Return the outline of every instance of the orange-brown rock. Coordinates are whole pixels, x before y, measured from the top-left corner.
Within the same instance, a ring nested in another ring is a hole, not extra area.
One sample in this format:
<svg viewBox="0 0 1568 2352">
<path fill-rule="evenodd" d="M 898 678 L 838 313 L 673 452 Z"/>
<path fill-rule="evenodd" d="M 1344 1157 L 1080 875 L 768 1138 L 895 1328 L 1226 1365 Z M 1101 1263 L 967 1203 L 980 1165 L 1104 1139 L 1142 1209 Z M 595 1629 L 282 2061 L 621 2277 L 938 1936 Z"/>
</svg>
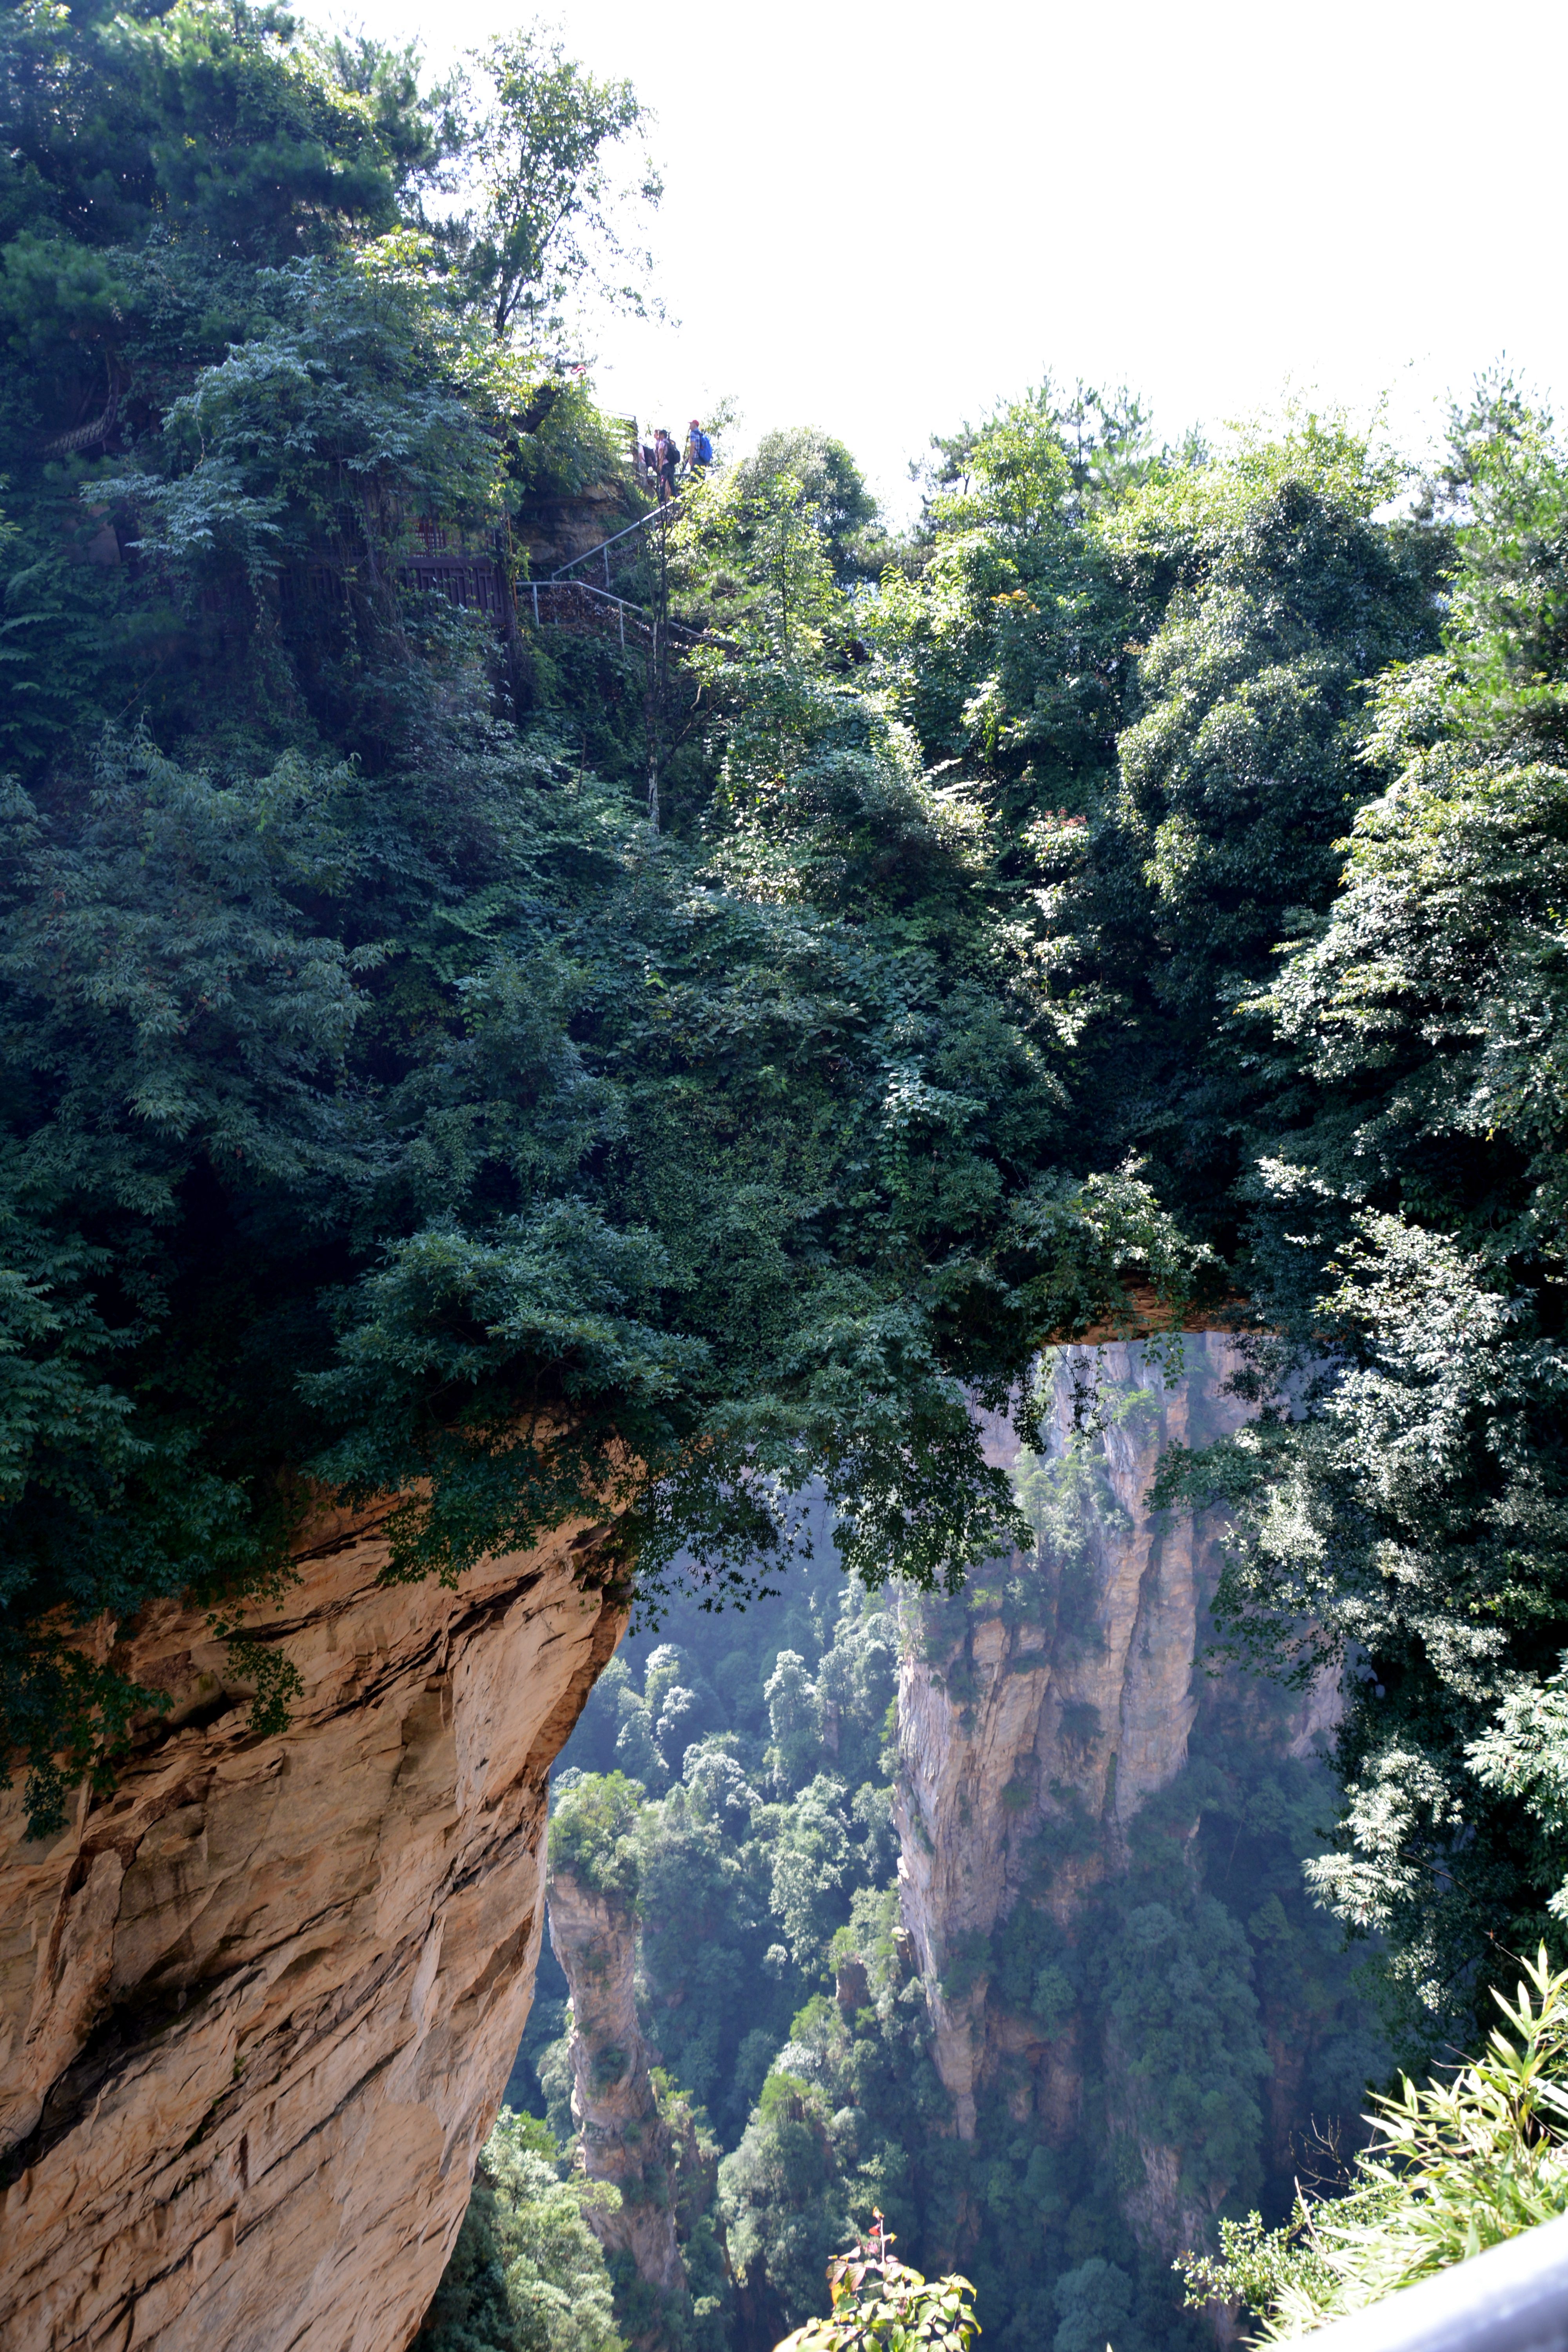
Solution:
<svg viewBox="0 0 1568 2352">
<path fill-rule="evenodd" d="M 456 1588 L 379 1583 L 388 1548 L 371 1517 L 318 1522 L 296 1586 L 268 1623 L 304 1680 L 283 1734 L 260 1738 L 203 1613 L 174 1601 L 154 1604 L 121 1633 L 116 1659 L 174 1700 L 105 1799 L 83 1791 L 66 1833 L 29 1843 L 16 1788 L 0 1801 L 0 2346 L 7 2352 L 403 2352 L 426 2310 L 465 2211 L 476 2153 L 492 2121 L 527 2012 L 542 1930 L 542 1843 L 548 1769 L 625 1623 L 620 1601 L 590 1573 L 599 1531 L 567 1527 L 537 1550 L 481 1562 Z"/>
<path fill-rule="evenodd" d="M 589 2207 L 585 2216 L 607 2252 L 628 2252 L 639 2278 L 666 2296 L 682 2297 L 688 2283 L 677 2240 L 675 2161 L 671 2135 L 660 2116 L 650 2075 L 653 2055 L 642 2035 L 636 2006 L 638 1922 L 630 1904 L 604 1895 L 559 1868 L 550 1877 L 548 1916 L 552 1945 L 567 1979 L 572 2003 L 573 2116 L 580 2133 L 579 2161 L 589 2179 L 612 2183 L 621 2194 L 615 2210 Z"/>
<path fill-rule="evenodd" d="M 984 1975 L 953 1992 L 944 1989 L 945 1963 L 966 1937 L 987 1937 L 1015 1902 L 1034 1836 L 1070 1789 L 1114 1851 L 1126 1822 L 1184 1765 L 1202 1675 L 1194 1671 L 1208 1598 L 1218 1574 L 1218 1523 L 1212 1516 L 1152 1515 L 1145 1500 L 1163 1451 L 1173 1443 L 1194 1446 L 1240 1427 L 1249 1409 L 1226 1388 L 1238 1357 L 1225 1332 L 1201 1331 L 1185 1337 L 1179 1372 L 1128 1341 L 1056 1350 L 1049 1438 L 1058 1456 L 1067 1453 L 1078 1415 L 1098 1402 L 1084 1446 L 1086 1554 L 1073 1591 L 1056 1591 L 1035 1615 L 1011 1620 L 1001 1601 L 966 1611 L 961 1647 L 940 1662 L 911 1643 L 900 1675 L 898 1794 L 902 1911 L 927 1988 L 936 2066 L 953 2102 L 958 2136 L 973 2137 L 976 2091 L 996 2064 L 1006 2025 L 995 2016 Z M 1011 1462 L 1018 1446 L 1004 1423 L 985 1430 L 991 1457 Z M 1060 1870 L 1052 1899 L 1067 1918 L 1076 1907 L 1076 1873 Z M 1044 2047 L 1039 2062 L 1048 2074 L 1057 2054 Z"/>
</svg>

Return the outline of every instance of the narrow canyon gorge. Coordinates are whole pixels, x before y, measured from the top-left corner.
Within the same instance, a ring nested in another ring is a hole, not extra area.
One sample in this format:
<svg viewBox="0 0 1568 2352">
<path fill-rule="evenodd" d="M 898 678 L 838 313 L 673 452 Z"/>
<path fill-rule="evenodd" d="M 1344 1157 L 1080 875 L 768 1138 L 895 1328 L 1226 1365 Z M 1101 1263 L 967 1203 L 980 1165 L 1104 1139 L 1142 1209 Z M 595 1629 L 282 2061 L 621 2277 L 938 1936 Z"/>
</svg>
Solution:
<svg viewBox="0 0 1568 2352">
<path fill-rule="evenodd" d="M 152 1604 L 119 1643 L 126 1668 L 170 1694 L 169 1714 L 143 1727 L 112 1796 L 82 1795 L 65 1835 L 29 1843 L 15 1790 L 5 1811 L 3 2109 L 5 2352 L 100 2352 L 220 2343 L 226 2352 L 405 2352 L 440 2275 L 528 2013 L 543 1921 L 547 1776 L 626 1622 L 605 1528 L 568 1528 L 536 1553 L 490 1560 L 449 1589 L 380 1582 L 387 1543 L 370 1516 L 319 1520 L 300 1546 L 297 1585 L 268 1624 L 304 1678 L 284 1734 L 258 1738 L 206 1620 L 174 1602 Z M 1044 1901 L 1068 1938 L 1088 1894 L 1124 1864 L 1129 1825 L 1184 1770 L 1192 1730 L 1218 1687 L 1197 1666 L 1223 1530 L 1215 1518 L 1151 1514 L 1146 1495 L 1165 1446 L 1200 1444 L 1240 1425 L 1233 1342 L 1213 1331 L 1185 1334 L 1176 1362 L 1131 1343 L 1057 1352 L 1045 1475 L 1076 1530 L 1071 1546 L 979 1570 L 960 1602 L 901 1601 L 894 1802 L 902 1948 L 923 1990 L 933 2059 L 960 2141 L 974 2136 L 977 2096 L 1005 2079 L 1010 2113 L 1065 2145 L 1080 2127 L 1086 2061 L 1110 2087 L 1105 2126 L 1127 2143 L 1122 2204 L 1139 2241 L 1164 2256 L 1206 2238 L 1228 2180 L 1183 2186 L 1183 2152 L 1151 2134 L 1114 2047 L 1085 2051 L 1078 2013 L 1055 2026 L 1003 1998 L 980 1956 L 1037 1880 L 1042 1836 L 1059 1846 Z M 662 2300 L 687 2294 L 677 2221 L 683 2167 L 650 2080 L 658 2056 L 637 2021 L 636 1907 L 555 1869 L 549 1929 L 572 1996 L 573 2113 L 586 2175 L 618 2190 L 588 2215 L 605 2250 Z M 1336 1697 L 1326 1686 L 1295 1706 L 1281 1738 L 1302 1756 L 1332 1727 Z M 1002 1423 L 987 1437 L 994 1458 L 1018 1467 L 1017 1443 Z M 840 1968 L 839 2007 L 864 1999 L 864 1969 Z"/>
</svg>

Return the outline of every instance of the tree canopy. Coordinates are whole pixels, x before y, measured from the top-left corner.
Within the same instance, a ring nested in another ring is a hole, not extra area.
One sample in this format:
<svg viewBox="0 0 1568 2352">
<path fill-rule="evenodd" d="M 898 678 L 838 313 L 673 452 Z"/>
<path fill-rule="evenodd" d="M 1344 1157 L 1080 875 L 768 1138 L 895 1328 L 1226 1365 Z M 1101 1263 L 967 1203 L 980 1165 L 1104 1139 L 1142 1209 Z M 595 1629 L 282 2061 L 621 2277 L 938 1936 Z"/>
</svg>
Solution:
<svg viewBox="0 0 1568 2352">
<path fill-rule="evenodd" d="M 231 1629 L 274 1587 L 305 1492 L 399 1493 L 393 1574 L 455 1573 L 479 1553 L 612 1508 L 647 1589 L 680 1546 L 721 1589 L 749 1590 L 811 1476 L 827 1480 L 858 1570 L 950 1581 L 1013 1525 L 1011 1496 L 981 1454 L 969 1398 L 1006 1392 L 1045 1328 L 1113 1306 L 1133 1265 L 1180 1288 L 1183 1251 L 1135 1178 L 1061 1165 L 1060 1030 L 1011 972 L 1013 913 L 969 803 L 928 782 L 915 743 L 842 667 L 852 599 L 834 577 L 823 519 L 782 476 L 720 490 L 687 529 L 692 594 L 742 608 L 692 666 L 715 722 L 691 753 L 683 823 L 653 832 L 631 785 L 647 709 L 635 654 L 542 643 L 510 601 L 538 502 L 595 484 L 637 510 L 554 327 L 563 286 L 594 265 L 610 146 L 641 120 L 629 91 L 598 85 L 533 34 L 485 54 L 494 104 L 421 87 L 412 59 L 365 40 L 315 40 L 272 10 L 181 5 L 121 16 L 40 2 L 7 17 L 5 531 L 5 1221 L 9 1245 L 4 1665 L 6 1734 L 31 1756 L 38 1822 L 58 1819 L 63 1778 L 105 1759 L 149 1696 L 89 1658 L 72 1629 L 163 1591 L 192 1591 Z M 487 620 L 424 590 L 412 557 L 433 533 L 479 551 L 504 609 Z M 287 1660 L 239 1633 L 263 1721 L 287 1698 Z M 426 197 L 466 169 L 479 209 L 431 229 Z"/>
<path fill-rule="evenodd" d="M 641 534 L 640 587 L 662 648 L 531 624 L 527 547 L 563 498 L 633 523 L 648 509 L 574 365 L 573 289 L 646 297 L 631 215 L 656 195 L 635 91 L 588 74 L 539 30 L 510 34 L 434 89 L 407 51 L 305 32 L 276 8 L 26 0 L 0 27 L 0 250 L 4 921 L 5 1519 L 0 1679 L 7 1737 L 31 1757 L 39 1823 L 150 1704 L 80 1643 L 85 1622 L 184 1589 L 232 1632 L 264 1719 L 287 1702 L 288 1661 L 252 1636 L 307 1493 L 401 1493 L 392 1574 L 456 1574 L 481 1551 L 611 1510 L 647 1595 L 679 1555 L 711 1598 L 756 1591 L 821 1479 L 854 1570 L 944 1586 L 1023 1531 L 1016 1500 L 980 1447 L 973 1407 L 1012 1400 L 1027 1435 L 1029 1367 L 1047 1339 L 1226 1302 L 1253 1346 L 1258 1424 L 1168 1485 L 1231 1500 L 1238 1538 L 1222 1602 L 1235 1641 L 1279 1669 L 1342 1662 L 1344 1816 L 1316 1883 L 1349 1924 L 1383 1938 L 1414 2021 L 1467 2015 L 1493 1936 L 1554 1935 L 1565 1864 L 1555 1684 L 1563 1654 L 1560 1040 L 1564 458 L 1550 422 L 1500 378 L 1456 416 L 1448 470 L 1424 486 L 1344 420 L 1303 412 L 1222 448 L 1157 446 L 1135 398 L 1047 383 L 937 441 L 915 529 L 883 536 L 850 453 L 818 428 L 779 431 Z M 487 581 L 485 613 L 422 585 L 438 543 Z"/>
</svg>

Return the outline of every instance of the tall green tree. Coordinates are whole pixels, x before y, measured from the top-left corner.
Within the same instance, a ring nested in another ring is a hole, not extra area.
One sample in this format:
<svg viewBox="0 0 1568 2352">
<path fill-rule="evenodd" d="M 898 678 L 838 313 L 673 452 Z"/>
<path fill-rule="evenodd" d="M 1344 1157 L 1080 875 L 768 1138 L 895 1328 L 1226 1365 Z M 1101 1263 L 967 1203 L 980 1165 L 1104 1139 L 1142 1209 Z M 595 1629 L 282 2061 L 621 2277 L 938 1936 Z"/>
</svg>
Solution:
<svg viewBox="0 0 1568 2352">
<path fill-rule="evenodd" d="M 1225 1476 L 1257 1502 L 1223 1598 L 1237 1637 L 1270 1654 L 1342 1662 L 1347 1709 L 1340 1752 L 1349 1792 L 1337 1853 L 1314 1866 L 1321 1894 L 1354 1929 L 1384 1937 L 1412 2026 L 1439 2037 L 1466 2014 L 1493 1948 L 1533 1946 L 1568 1867 L 1552 1787 L 1551 1710 L 1542 1692 L 1568 1643 L 1562 1328 L 1561 887 L 1565 788 L 1561 752 L 1563 457 L 1549 429 L 1503 385 L 1457 423 L 1455 468 L 1468 505 L 1442 651 L 1390 671 L 1373 696 L 1364 758 L 1384 787 L 1353 821 L 1342 891 L 1259 1002 L 1302 1075 L 1295 1120 L 1263 1137 L 1251 1189 L 1261 1300 L 1316 1374 L 1294 1412 L 1226 1451 Z"/>
<path fill-rule="evenodd" d="M 624 215 L 629 205 L 657 205 L 662 184 L 644 152 L 624 187 L 614 175 L 615 150 L 647 130 L 647 118 L 628 80 L 596 78 L 535 26 L 495 37 L 472 58 L 487 92 L 471 110 L 462 150 L 462 185 L 474 201 L 444 218 L 439 234 L 457 264 L 464 298 L 483 310 L 495 335 L 534 348 L 560 338 L 563 304 L 574 289 L 585 285 L 640 310 L 650 256 L 629 244 Z"/>
<path fill-rule="evenodd" d="M 844 584 L 859 577 L 877 578 L 887 560 L 892 543 L 879 521 L 879 507 L 853 455 L 841 441 L 816 427 L 771 429 L 760 437 L 755 451 L 734 470 L 742 492 L 753 495 L 768 483 L 787 478 L 798 486 L 797 497 L 813 515 L 836 577 Z"/>
</svg>

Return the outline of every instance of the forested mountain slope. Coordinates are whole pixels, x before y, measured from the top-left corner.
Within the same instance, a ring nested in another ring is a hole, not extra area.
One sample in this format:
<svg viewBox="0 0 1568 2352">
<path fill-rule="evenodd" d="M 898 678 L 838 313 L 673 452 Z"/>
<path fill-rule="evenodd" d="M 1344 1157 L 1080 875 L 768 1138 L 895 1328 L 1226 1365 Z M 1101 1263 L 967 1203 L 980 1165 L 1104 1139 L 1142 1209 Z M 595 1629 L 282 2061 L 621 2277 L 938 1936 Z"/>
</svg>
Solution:
<svg viewBox="0 0 1568 2352">
<path fill-rule="evenodd" d="M 685 1580 L 710 1600 L 791 1585 L 795 1523 L 826 1496 L 861 1632 L 885 1588 L 956 1597 L 966 1571 L 1036 1539 L 980 1423 L 1000 1407 L 1041 1451 L 1040 1348 L 1230 1318 L 1247 1426 L 1165 1458 L 1161 1506 L 1229 1510 L 1221 1630 L 1265 1672 L 1341 1676 L 1342 1803 L 1310 1881 L 1336 1916 L 1372 1936 L 1402 2047 L 1470 2034 L 1496 1948 L 1556 1935 L 1563 1871 L 1561 1152 L 1563 460 L 1549 424 L 1497 381 L 1457 421 L 1448 474 L 1424 486 L 1341 422 L 1304 414 L 1224 450 L 1155 448 L 1131 402 L 1043 389 L 938 443 L 919 527 L 880 537 L 850 454 L 815 429 L 775 434 L 640 534 L 641 635 L 534 625 L 527 557 L 573 496 L 633 523 L 649 505 L 574 366 L 564 304 L 595 273 L 626 283 L 656 194 L 636 97 L 521 32 L 440 92 L 374 39 L 315 39 L 270 7 L 26 0 L 0 17 L 0 457 L 4 1370 L 0 1709 L 25 1790 L 11 1868 L 41 1869 L 57 1957 L 88 1864 L 142 1783 L 210 1730 L 226 1755 L 293 1736 L 316 1652 L 289 1615 L 291 1562 L 323 1509 L 371 1515 L 378 1578 L 436 1619 L 496 1564 L 575 1559 L 590 1614 Z M 126 1951 L 61 2026 L 23 1966 L 39 2114 L 84 2053 L 125 2082 L 172 1999 L 205 2000 L 235 1956 L 166 1975 L 184 1929 L 174 1892 L 168 1949 Z M 882 1773 L 864 1758 L 803 1879 L 856 1851 L 868 1898 L 888 1885 Z M 824 1956 L 786 1934 L 744 1992 L 771 2038 Z M 737 2052 L 681 2088 L 743 2146 L 753 2092 Z M 484 572 L 473 603 L 433 592 L 442 542 Z M 533 1910 L 534 1830 L 517 1841 L 518 1920 Z M 148 1665 L 173 1620 L 192 1628 L 185 1666 Z"/>
</svg>

